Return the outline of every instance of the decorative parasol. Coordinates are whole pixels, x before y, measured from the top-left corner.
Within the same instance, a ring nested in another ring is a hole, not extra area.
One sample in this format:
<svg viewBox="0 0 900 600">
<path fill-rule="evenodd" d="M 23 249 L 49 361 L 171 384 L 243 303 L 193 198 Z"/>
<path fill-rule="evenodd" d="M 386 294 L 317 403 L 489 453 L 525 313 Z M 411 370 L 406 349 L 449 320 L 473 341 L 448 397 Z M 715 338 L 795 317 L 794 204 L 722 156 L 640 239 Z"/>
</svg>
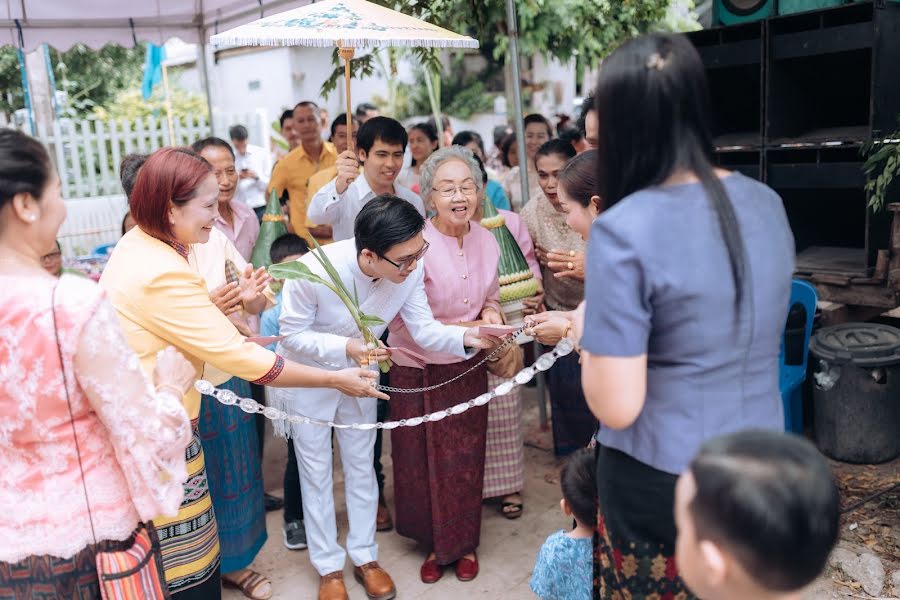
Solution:
<svg viewBox="0 0 900 600">
<path fill-rule="evenodd" d="M 363 0 L 326 0 L 258 20 L 211 37 L 210 42 L 215 45 L 248 46 L 290 46 L 337 47 L 345 65 L 345 72 L 348 132 L 352 127 L 350 80 L 350 62 L 357 48 L 398 47 L 458 48 L 478 48 L 478 41 L 382 6 Z"/>
</svg>

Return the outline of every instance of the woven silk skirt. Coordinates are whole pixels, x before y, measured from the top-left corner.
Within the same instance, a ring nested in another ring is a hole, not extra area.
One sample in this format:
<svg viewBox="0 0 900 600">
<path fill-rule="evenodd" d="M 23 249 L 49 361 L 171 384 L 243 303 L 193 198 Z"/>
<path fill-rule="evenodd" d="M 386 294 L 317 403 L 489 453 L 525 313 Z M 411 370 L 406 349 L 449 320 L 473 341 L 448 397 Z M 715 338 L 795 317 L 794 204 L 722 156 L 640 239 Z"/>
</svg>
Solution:
<svg viewBox="0 0 900 600">
<path fill-rule="evenodd" d="M 171 594 L 178 594 L 212 580 L 218 589 L 220 550 L 217 526 L 211 498 L 209 492 L 202 447 L 195 420 L 193 437 L 186 450 L 188 478 L 184 484 L 184 497 L 178 515 L 173 518 L 157 518 L 154 522 L 160 541 L 167 584 Z"/>
<path fill-rule="evenodd" d="M 598 521 L 595 533 L 594 574 L 594 598 L 604 600 L 689 600 L 695 598 L 686 588 L 678 574 L 674 556 L 676 532 L 673 512 L 675 483 L 678 476 L 657 470 L 617 450 L 597 446 Z"/>
<path fill-rule="evenodd" d="M 413 427 L 403 427 L 390 431 L 394 474 L 395 525 L 399 534 L 417 540 L 426 550 L 435 551 L 439 565 L 451 564 L 478 547 L 480 536 L 488 406 L 475 406 L 463 413 Z M 445 409 L 483 394 L 487 389 L 487 371 L 483 366 L 451 384 L 429 392 L 409 394 L 392 393 L 391 418 L 398 421 Z M 391 386 L 403 388 L 423 387 L 445 381 L 463 373 L 481 359 L 480 355 L 467 361 L 446 365 L 430 365 L 421 370 L 394 366 L 391 371 Z"/>
</svg>

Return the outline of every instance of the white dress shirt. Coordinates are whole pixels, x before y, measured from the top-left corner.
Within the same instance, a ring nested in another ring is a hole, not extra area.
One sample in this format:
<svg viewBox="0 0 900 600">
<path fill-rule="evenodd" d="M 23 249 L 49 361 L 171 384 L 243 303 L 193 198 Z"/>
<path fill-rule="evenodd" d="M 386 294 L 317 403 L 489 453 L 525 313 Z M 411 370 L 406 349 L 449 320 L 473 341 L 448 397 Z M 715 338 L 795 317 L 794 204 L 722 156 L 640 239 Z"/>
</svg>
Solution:
<svg viewBox="0 0 900 600">
<path fill-rule="evenodd" d="M 242 169 L 248 169 L 257 175 L 259 179 L 239 179 L 236 194 L 236 200 L 243 202 L 251 208 L 256 208 L 267 205 L 266 191 L 270 178 L 271 166 L 269 153 L 263 148 L 254 145 L 248 144 L 246 148 L 246 152 L 242 154 L 235 150 L 235 167 L 239 174 Z"/>
<path fill-rule="evenodd" d="M 415 341 L 423 348 L 462 357 L 471 356 L 464 347 L 465 328 L 445 325 L 435 320 L 427 299 L 424 286 L 424 264 L 422 260 L 404 282 L 397 284 L 384 279 L 374 280 L 363 273 L 358 264 L 355 240 L 351 239 L 324 246 L 324 251 L 333 264 L 348 290 L 356 290 L 361 306 L 375 292 L 379 296 L 377 309 L 367 311 L 381 318 L 385 324 L 370 328 L 376 337 L 380 337 L 390 322 L 398 315 L 402 317 Z M 279 348 L 285 358 L 320 368 L 337 369 L 357 366 L 346 354 L 346 346 L 350 337 L 362 338 L 357 329 L 349 337 L 329 332 L 349 318 L 348 310 L 341 300 L 327 286 L 303 280 L 286 280 L 283 288 L 280 333 L 284 337 Z M 300 259 L 313 273 L 330 281 L 324 269 L 310 253 Z M 321 390 L 323 396 L 328 396 L 334 390 Z M 307 390 L 306 395 L 319 391 Z"/>
<path fill-rule="evenodd" d="M 346 240 L 354 237 L 355 218 L 367 202 L 376 197 L 376 193 L 372 189 L 364 173 L 349 185 L 343 194 L 338 194 L 336 190 L 336 178 L 319 190 L 312 199 L 308 207 L 308 217 L 312 222 L 323 225 L 331 225 L 333 229 L 333 239 L 337 241 Z M 394 182 L 394 195 L 413 204 L 421 214 L 425 216 L 424 204 L 420 196 L 411 190 Z"/>
</svg>

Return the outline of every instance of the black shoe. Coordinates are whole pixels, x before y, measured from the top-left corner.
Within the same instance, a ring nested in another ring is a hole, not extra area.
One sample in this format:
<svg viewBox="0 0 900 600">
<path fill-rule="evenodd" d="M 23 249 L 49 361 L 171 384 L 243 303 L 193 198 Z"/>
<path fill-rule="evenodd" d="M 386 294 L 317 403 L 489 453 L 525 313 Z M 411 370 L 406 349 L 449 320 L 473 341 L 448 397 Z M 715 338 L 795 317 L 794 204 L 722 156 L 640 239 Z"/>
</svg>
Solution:
<svg viewBox="0 0 900 600">
<path fill-rule="evenodd" d="M 284 505 L 284 501 L 280 498 L 271 495 L 267 493 L 264 495 L 265 511 L 270 512 L 282 509 Z"/>
<path fill-rule="evenodd" d="M 292 521 L 284 523 L 283 528 L 283 540 L 286 547 L 291 550 L 302 550 L 307 548 L 307 538 L 304 524 L 302 520 L 300 521 Z"/>
</svg>

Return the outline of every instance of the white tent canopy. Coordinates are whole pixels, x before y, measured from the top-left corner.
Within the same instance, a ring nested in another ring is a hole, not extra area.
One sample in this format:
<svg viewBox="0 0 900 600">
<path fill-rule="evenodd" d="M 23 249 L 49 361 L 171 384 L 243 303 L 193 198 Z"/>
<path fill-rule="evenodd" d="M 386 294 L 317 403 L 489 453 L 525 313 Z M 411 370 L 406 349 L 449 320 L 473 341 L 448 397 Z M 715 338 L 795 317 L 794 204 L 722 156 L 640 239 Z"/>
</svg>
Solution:
<svg viewBox="0 0 900 600">
<path fill-rule="evenodd" d="M 96 49 L 112 42 L 131 48 L 137 40 L 161 44 L 174 36 L 186 42 L 205 44 L 209 36 L 278 12 L 309 4 L 310 0 L 23 0 L 0 0 L 0 45 L 24 46 L 24 51 L 32 51 L 44 42 L 59 50 L 66 50 L 79 42 Z"/>
</svg>

